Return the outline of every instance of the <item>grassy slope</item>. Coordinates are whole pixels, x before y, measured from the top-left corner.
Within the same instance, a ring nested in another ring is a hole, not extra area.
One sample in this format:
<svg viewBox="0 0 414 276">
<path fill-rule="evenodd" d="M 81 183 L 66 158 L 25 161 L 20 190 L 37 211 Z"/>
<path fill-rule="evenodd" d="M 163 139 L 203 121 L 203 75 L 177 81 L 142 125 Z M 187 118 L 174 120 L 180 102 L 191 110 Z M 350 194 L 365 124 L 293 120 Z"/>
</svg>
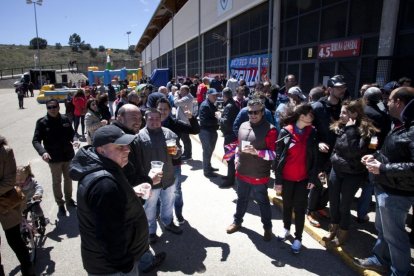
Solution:
<svg viewBox="0 0 414 276">
<path fill-rule="evenodd" d="M 40 59 L 42 65 L 53 64 L 67 64 L 71 60 L 75 60 L 79 63 L 92 63 L 101 66 L 105 64 L 106 60 L 106 52 L 98 52 L 97 57 L 93 59 L 90 56 L 89 51 L 84 51 L 81 53 L 72 52 L 69 46 L 65 46 L 58 51 L 54 46 L 48 46 L 47 49 L 40 50 Z M 27 67 L 29 68 L 34 66 L 34 56 L 37 50 L 29 49 L 28 46 L 18 45 L 0 45 L 0 70 L 12 68 Z M 130 56 L 128 55 L 126 50 L 119 50 L 113 49 L 112 54 L 112 60 L 121 60 L 130 59 Z"/>
</svg>

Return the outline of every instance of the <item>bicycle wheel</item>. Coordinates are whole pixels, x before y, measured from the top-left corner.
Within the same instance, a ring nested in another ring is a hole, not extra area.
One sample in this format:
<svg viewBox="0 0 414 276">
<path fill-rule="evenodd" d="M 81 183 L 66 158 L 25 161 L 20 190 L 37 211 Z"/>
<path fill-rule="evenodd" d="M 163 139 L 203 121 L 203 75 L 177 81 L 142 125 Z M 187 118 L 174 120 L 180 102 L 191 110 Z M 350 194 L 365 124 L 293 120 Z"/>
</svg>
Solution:
<svg viewBox="0 0 414 276">
<path fill-rule="evenodd" d="M 27 241 L 26 244 L 29 252 L 30 260 L 33 264 L 35 262 L 36 254 L 36 246 L 35 237 L 33 231 L 28 231 Z"/>
</svg>

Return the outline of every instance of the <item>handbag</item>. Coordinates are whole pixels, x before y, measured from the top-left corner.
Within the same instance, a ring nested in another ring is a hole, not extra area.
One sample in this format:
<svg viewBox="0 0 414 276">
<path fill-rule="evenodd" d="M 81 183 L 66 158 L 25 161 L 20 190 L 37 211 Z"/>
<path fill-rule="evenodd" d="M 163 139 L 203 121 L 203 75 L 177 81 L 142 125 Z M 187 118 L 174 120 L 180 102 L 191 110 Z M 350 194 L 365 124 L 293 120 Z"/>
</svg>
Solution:
<svg viewBox="0 0 414 276">
<path fill-rule="evenodd" d="M 14 186 L 13 188 L 4 194 L 0 196 L 0 213 L 5 213 L 10 210 L 13 209 L 21 204 L 25 200 L 25 196 L 24 194 L 18 186 Z"/>
</svg>

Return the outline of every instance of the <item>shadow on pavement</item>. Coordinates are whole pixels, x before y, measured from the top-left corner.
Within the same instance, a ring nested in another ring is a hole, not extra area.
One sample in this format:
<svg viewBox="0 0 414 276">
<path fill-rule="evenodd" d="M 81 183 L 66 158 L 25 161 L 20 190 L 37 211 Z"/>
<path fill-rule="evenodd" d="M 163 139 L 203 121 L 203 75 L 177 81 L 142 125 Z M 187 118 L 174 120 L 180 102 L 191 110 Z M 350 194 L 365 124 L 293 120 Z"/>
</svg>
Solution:
<svg viewBox="0 0 414 276">
<path fill-rule="evenodd" d="M 167 253 L 166 261 L 161 266 L 159 270 L 163 272 L 174 272 L 181 271 L 183 274 L 192 275 L 196 273 L 205 273 L 206 269 L 204 262 L 206 258 L 207 252 L 206 248 L 213 247 L 221 248 L 221 256 L 220 261 L 222 262 L 226 261 L 230 253 L 229 245 L 226 243 L 210 240 L 206 238 L 198 232 L 198 230 L 194 228 L 187 222 L 182 227 L 183 231 L 183 235 L 175 235 L 168 232 L 164 232 L 159 239 L 157 243 L 152 246 L 155 252 L 163 251 Z M 156 271 L 148 274 L 146 275 L 156 275 Z"/>
<path fill-rule="evenodd" d="M 55 227 L 52 231 L 46 234 L 47 237 L 55 241 L 59 242 L 63 239 L 59 236 L 65 235 L 68 238 L 75 238 L 80 235 L 79 234 L 79 230 L 77 217 L 76 208 L 71 207 L 73 208 L 68 208 L 67 212 L 70 216 L 60 216 L 58 217 L 59 219 L 56 226 Z"/>
</svg>

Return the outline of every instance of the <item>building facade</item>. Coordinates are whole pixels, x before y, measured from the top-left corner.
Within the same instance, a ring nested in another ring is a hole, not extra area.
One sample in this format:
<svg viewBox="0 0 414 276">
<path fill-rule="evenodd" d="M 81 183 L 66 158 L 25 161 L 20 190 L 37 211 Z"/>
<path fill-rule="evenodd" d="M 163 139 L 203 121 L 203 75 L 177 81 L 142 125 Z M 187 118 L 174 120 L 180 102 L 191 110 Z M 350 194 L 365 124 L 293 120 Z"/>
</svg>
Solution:
<svg viewBox="0 0 414 276">
<path fill-rule="evenodd" d="M 303 90 L 307 92 L 315 85 L 326 84 L 326 79 L 335 74 L 345 75 L 351 96 L 356 97 L 360 86 L 364 83 L 376 82 L 381 85 L 404 76 L 414 78 L 414 18 L 409 11 L 414 11 L 414 0 L 224 0 L 161 0 L 158 8 L 136 46 L 136 50 L 142 54 L 144 71 L 148 76 L 156 68 L 171 68 L 174 76 L 184 76 L 224 74 L 228 76 L 233 73 L 239 78 L 243 78 L 252 86 L 256 81 L 269 79 L 274 83 L 283 83 L 283 79 L 286 74 L 295 74 Z"/>
</svg>

